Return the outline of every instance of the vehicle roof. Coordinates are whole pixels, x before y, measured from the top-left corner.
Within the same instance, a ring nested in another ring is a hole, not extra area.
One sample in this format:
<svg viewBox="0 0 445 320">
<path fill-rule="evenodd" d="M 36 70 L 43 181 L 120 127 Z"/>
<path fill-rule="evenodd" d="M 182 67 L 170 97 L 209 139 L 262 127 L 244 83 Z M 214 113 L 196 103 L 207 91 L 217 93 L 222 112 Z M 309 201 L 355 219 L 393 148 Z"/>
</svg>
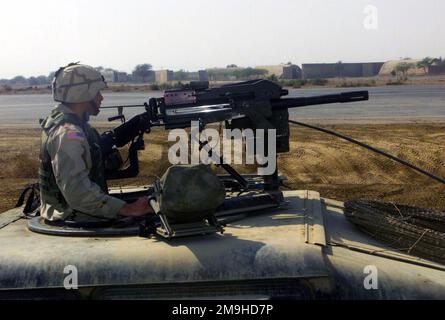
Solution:
<svg viewBox="0 0 445 320">
<path fill-rule="evenodd" d="M 327 275 L 321 253 L 321 246 L 306 246 L 306 233 L 304 199 L 298 191 L 285 192 L 286 201 L 289 201 L 289 207 L 246 218 L 232 223 L 227 226 L 223 235 L 219 234 L 168 240 L 156 238 L 126 237 L 102 238 L 60 237 L 33 233 L 27 229 L 25 220 L 19 220 L 0 230 L 0 241 L 2 248 L 0 255 L 1 266 L 0 281 L 3 287 L 27 288 L 44 286 L 48 287 L 59 286 L 66 275 L 62 272 L 67 265 L 75 265 L 78 271 L 80 285 L 183 282 L 194 281 L 210 281 L 248 279 L 305 277 Z"/>
<path fill-rule="evenodd" d="M 354 297 L 363 294 L 363 267 L 376 264 L 381 272 L 381 278 L 389 286 L 378 294 L 392 292 L 391 297 L 429 297 L 430 292 L 422 283 L 428 282 L 434 290 L 433 296 L 445 297 L 445 266 L 398 252 L 362 233 L 344 218 L 341 202 L 321 198 L 317 192 L 305 190 L 283 191 L 287 205 L 279 209 L 267 210 L 227 224 L 224 235 L 216 234 L 168 240 L 158 238 L 124 237 L 90 238 L 53 236 L 34 233 L 28 230 L 24 218 L 16 221 L 19 210 L 12 210 L 0 215 L 0 290 L 18 288 L 50 288 L 63 286 L 65 266 L 72 265 L 78 269 L 79 287 L 143 284 L 168 284 L 273 279 L 322 278 L 337 278 L 347 284 L 355 283 L 360 291 Z"/>
</svg>

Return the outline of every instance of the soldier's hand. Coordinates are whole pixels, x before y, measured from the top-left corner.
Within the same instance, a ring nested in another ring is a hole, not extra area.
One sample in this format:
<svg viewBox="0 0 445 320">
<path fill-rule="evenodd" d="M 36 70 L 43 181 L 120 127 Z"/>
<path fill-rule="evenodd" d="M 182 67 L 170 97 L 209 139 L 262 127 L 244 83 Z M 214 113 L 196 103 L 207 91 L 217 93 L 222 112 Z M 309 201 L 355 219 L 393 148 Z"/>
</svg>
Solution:
<svg viewBox="0 0 445 320">
<path fill-rule="evenodd" d="M 147 198 L 140 198 L 135 202 L 124 205 L 124 207 L 119 211 L 119 215 L 124 216 L 134 216 L 132 217 L 141 216 L 148 214 L 155 213 L 149 204 L 149 203 Z"/>
</svg>

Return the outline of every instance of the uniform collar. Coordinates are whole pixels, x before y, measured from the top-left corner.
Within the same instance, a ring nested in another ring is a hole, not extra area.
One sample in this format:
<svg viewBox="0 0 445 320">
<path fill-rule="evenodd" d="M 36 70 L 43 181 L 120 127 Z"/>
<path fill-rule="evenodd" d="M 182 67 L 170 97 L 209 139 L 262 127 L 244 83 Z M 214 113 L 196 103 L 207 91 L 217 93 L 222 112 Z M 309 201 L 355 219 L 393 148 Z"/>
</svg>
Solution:
<svg viewBox="0 0 445 320">
<path fill-rule="evenodd" d="M 67 106 L 61 103 L 57 105 L 56 106 L 55 111 L 57 111 L 61 112 L 65 114 L 73 114 L 77 116 L 78 115 L 74 112 Z M 86 113 L 85 119 L 80 119 L 84 122 L 88 122 L 89 120 L 89 115 Z"/>
</svg>

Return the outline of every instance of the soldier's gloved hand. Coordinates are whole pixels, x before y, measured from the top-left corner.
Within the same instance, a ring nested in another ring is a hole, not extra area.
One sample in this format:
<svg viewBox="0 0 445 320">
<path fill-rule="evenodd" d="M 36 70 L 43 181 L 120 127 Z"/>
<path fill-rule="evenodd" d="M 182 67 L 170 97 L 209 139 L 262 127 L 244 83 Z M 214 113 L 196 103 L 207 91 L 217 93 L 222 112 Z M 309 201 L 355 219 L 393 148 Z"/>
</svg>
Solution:
<svg viewBox="0 0 445 320">
<path fill-rule="evenodd" d="M 148 198 L 139 198 L 136 202 L 127 204 L 119 211 L 119 215 L 124 216 L 128 216 L 126 217 L 133 216 L 133 217 L 142 216 L 148 214 L 153 214 L 154 212 L 149 203 L 147 199 Z"/>
</svg>

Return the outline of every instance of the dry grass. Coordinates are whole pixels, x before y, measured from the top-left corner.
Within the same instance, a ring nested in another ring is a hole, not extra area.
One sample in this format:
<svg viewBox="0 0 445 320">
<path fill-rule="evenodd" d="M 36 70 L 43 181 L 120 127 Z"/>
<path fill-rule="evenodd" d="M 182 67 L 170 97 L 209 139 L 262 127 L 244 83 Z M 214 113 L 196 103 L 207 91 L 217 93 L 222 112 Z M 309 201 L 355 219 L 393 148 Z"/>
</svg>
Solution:
<svg viewBox="0 0 445 320">
<path fill-rule="evenodd" d="M 344 200 L 363 197 L 400 202 L 445 210 L 445 187 L 392 161 L 334 137 L 304 128 L 293 127 L 291 131 L 291 152 L 279 155 L 279 162 L 280 173 L 288 178 L 287 185 L 294 189 L 307 189 L 318 190 L 323 196 Z M 440 176 L 445 177 L 445 124 L 436 123 L 432 124 L 341 124 L 324 126 L 338 131 L 399 156 Z M 36 180 L 37 175 L 39 140 L 39 129 L 11 127 L 0 131 L 0 164 L 2 168 L 0 178 L 2 185 L 0 192 L 0 212 L 13 206 L 20 192 L 27 184 Z M 168 153 L 167 132 L 163 130 L 155 130 L 146 137 L 146 149 L 140 153 L 141 167 L 140 177 L 112 183 L 112 185 L 131 185 L 152 183 L 155 176 L 160 176 L 170 166 L 167 157 Z M 235 169 L 245 173 L 255 172 L 255 166 L 245 166 L 235 165 Z"/>
</svg>

